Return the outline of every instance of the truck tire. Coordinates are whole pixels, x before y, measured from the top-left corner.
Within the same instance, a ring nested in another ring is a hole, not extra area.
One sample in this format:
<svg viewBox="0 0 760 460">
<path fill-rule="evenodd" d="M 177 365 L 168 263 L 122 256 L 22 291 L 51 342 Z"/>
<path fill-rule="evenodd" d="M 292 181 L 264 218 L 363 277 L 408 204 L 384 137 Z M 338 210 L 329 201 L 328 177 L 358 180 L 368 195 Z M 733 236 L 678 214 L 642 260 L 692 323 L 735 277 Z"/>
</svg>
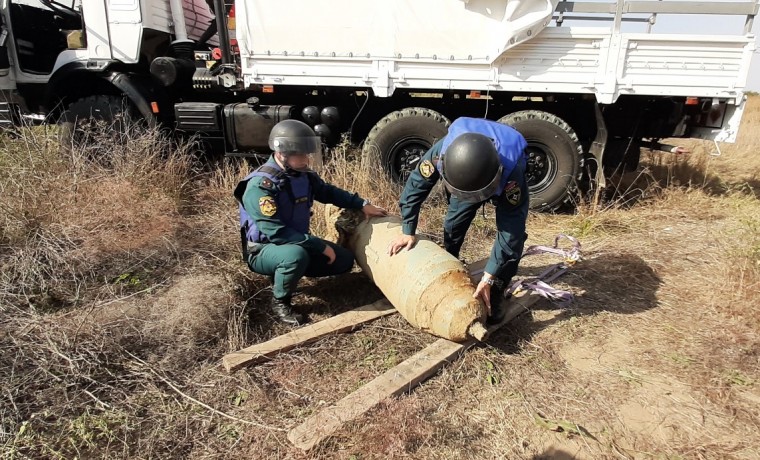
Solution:
<svg viewBox="0 0 760 460">
<path fill-rule="evenodd" d="M 97 137 L 107 134 L 117 137 L 125 135 L 132 121 L 140 119 L 135 108 L 125 96 L 113 95 L 94 95 L 78 99 L 71 103 L 61 115 L 58 121 L 61 145 L 67 148 L 80 144 L 93 135 Z"/>
<path fill-rule="evenodd" d="M 530 195 L 530 208 L 539 211 L 553 211 L 572 200 L 577 190 L 577 184 L 583 163 L 583 152 L 577 134 L 564 120 L 550 113 L 536 110 L 518 111 L 505 116 L 497 121 L 511 126 L 523 135 L 528 143 L 528 152 L 529 156 L 527 172 Z"/>
<path fill-rule="evenodd" d="M 441 114 L 431 109 L 416 107 L 411 107 L 398 111 L 392 112 L 380 120 L 372 129 L 365 140 L 362 152 L 363 159 L 373 161 L 379 161 L 381 166 L 394 181 L 404 183 L 411 172 L 415 169 L 419 160 L 432 145 L 447 134 L 450 121 Z"/>
</svg>

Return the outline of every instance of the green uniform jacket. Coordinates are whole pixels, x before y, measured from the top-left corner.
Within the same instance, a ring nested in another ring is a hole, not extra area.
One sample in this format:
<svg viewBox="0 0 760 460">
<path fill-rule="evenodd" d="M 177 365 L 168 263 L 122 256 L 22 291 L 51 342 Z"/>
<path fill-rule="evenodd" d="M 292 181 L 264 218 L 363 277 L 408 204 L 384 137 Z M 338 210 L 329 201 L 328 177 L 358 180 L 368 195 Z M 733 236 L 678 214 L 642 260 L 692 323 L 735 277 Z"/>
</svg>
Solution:
<svg viewBox="0 0 760 460">
<path fill-rule="evenodd" d="M 265 197 L 271 197 L 276 203 L 278 194 L 282 192 L 276 183 L 264 177 L 257 176 L 248 181 L 242 200 L 245 210 L 255 222 L 259 230 L 272 244 L 293 244 L 300 245 L 309 252 L 322 253 L 326 246 L 324 241 L 309 234 L 305 234 L 285 225 L 279 218 L 278 211 L 270 216 L 271 211 L 264 213 L 260 207 L 261 199 Z M 349 192 L 327 183 L 319 177 L 316 172 L 296 173 L 311 175 L 312 193 L 315 200 L 327 204 L 333 204 L 344 209 L 362 209 L 364 201 L 358 194 Z M 274 159 L 270 158 L 269 163 L 274 163 Z"/>
</svg>

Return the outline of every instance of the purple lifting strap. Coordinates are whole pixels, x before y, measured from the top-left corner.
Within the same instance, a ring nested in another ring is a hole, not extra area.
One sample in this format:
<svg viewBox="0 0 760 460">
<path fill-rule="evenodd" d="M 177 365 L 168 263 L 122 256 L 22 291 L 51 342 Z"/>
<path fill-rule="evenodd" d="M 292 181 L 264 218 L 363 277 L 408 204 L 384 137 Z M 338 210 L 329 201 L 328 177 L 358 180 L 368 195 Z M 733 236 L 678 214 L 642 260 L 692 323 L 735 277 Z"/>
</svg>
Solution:
<svg viewBox="0 0 760 460">
<path fill-rule="evenodd" d="M 507 292 L 513 294 L 521 290 L 530 290 L 547 299 L 561 307 L 567 307 L 575 299 L 571 292 L 557 289 L 550 286 L 548 283 L 560 277 L 574 264 L 582 259 L 580 242 L 574 238 L 564 234 L 560 234 L 555 237 L 554 245 L 552 247 L 537 245 L 531 246 L 524 252 L 523 257 L 531 255 L 542 254 L 551 254 L 558 255 L 564 258 L 563 262 L 550 267 L 542 273 L 535 277 L 526 279 L 513 283 L 510 287 Z M 559 248 L 559 241 L 563 238 L 568 239 L 573 245 L 571 249 L 567 250 Z"/>
</svg>

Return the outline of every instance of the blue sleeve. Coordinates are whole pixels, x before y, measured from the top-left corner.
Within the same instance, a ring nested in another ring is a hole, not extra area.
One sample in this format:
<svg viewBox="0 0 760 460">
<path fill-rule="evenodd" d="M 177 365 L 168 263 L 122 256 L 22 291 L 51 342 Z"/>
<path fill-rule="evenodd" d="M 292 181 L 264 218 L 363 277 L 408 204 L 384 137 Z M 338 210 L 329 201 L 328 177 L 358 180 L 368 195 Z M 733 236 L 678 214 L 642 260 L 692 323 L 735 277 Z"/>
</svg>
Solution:
<svg viewBox="0 0 760 460">
<path fill-rule="evenodd" d="M 437 167 L 437 163 L 441 147 L 443 140 L 439 140 L 423 155 L 414 171 L 410 175 L 406 183 L 400 199 L 400 209 L 402 220 L 402 230 L 404 235 L 413 235 L 416 233 L 421 205 L 427 198 L 440 177 Z"/>
</svg>

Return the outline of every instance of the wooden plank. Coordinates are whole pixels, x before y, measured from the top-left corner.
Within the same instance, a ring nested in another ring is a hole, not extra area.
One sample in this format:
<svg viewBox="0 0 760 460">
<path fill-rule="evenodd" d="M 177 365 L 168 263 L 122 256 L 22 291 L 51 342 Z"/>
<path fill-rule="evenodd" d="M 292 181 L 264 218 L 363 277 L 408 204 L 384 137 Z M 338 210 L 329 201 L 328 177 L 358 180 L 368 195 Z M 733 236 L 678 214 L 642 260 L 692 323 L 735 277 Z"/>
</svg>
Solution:
<svg viewBox="0 0 760 460">
<path fill-rule="evenodd" d="M 522 291 L 513 296 L 509 300 L 504 319 L 498 324 L 487 326 L 488 334 L 489 335 L 514 319 L 521 314 L 527 312 L 536 301 L 540 299 L 540 296 L 529 291 Z"/>
<path fill-rule="evenodd" d="M 238 351 L 225 355 L 222 360 L 225 368 L 228 372 L 233 372 L 247 365 L 259 363 L 296 347 L 313 342 L 327 335 L 351 331 L 355 329 L 360 325 L 379 318 L 397 312 L 387 300 L 383 299 L 378 301 L 334 316 L 322 321 L 296 329 L 290 332 L 262 343 L 256 344 Z"/>
<path fill-rule="evenodd" d="M 339 429 L 344 423 L 356 419 L 383 400 L 409 390 L 434 374 L 449 361 L 457 358 L 464 351 L 476 342 L 457 343 L 444 339 L 440 339 L 429 346 L 342 399 L 335 404 L 316 413 L 288 433 L 288 438 L 291 443 L 304 450 L 310 449 Z"/>
<path fill-rule="evenodd" d="M 412 389 L 436 373 L 444 366 L 465 351 L 479 342 L 471 340 L 459 344 L 445 339 L 440 339 L 429 346 L 337 402 L 313 415 L 288 433 L 288 440 L 300 449 L 309 450 L 334 433 L 345 423 L 356 419 L 385 399 L 396 396 Z M 487 327 L 490 334 L 528 310 L 530 306 L 538 300 L 539 296 L 523 291 L 510 299 L 505 317 L 502 322 Z"/>
<path fill-rule="evenodd" d="M 295 330 L 260 344 L 256 344 L 241 350 L 225 355 L 222 360 L 225 368 L 228 372 L 234 372 L 245 366 L 256 364 L 299 346 L 311 343 L 325 336 L 354 330 L 357 326 L 373 320 L 397 312 L 387 300 L 384 299 L 335 316 L 327 319 Z M 470 273 L 474 272 L 473 267 L 481 272 L 475 275 L 479 281 L 488 258 L 470 265 Z"/>
<path fill-rule="evenodd" d="M 487 326 L 488 334 L 492 333 L 518 316 L 522 313 L 529 311 L 529 308 L 541 297 L 536 294 L 529 291 L 520 291 L 517 295 L 511 296 L 504 319 L 499 323 L 495 325 L 491 325 Z M 468 270 L 472 281 L 475 285 L 479 282 L 489 259 L 486 258 L 481 260 L 468 264 Z"/>
<path fill-rule="evenodd" d="M 481 279 L 486 266 L 490 258 L 486 258 L 481 260 L 468 264 L 467 268 L 471 281 L 476 285 Z"/>
</svg>

